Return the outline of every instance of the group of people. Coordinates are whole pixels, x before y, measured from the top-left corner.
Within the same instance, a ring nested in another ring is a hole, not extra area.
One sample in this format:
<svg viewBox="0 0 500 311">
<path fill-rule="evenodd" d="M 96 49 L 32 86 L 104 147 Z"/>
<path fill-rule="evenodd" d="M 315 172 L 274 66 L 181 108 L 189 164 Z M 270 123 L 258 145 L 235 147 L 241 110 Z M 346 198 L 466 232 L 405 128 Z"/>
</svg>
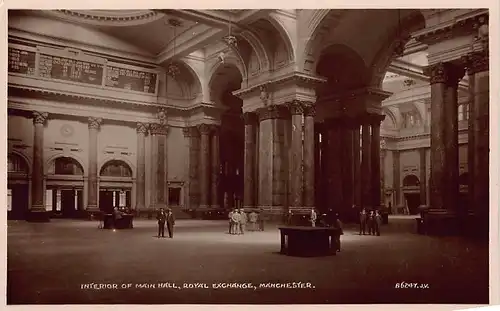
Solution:
<svg viewBox="0 0 500 311">
<path fill-rule="evenodd" d="M 375 235 L 380 236 L 380 228 L 382 224 L 382 216 L 378 210 L 372 210 L 368 212 L 364 207 L 360 213 L 360 228 L 359 235 L 366 235 L 368 230 L 368 235 Z"/>
<path fill-rule="evenodd" d="M 244 234 L 246 230 L 247 224 L 249 225 L 249 231 L 263 231 L 264 229 L 263 222 L 264 224 L 263 218 L 258 214 L 254 211 L 252 211 L 248 214 L 243 210 L 245 209 L 240 209 L 236 208 L 228 213 L 229 227 L 229 234 L 235 235 Z"/>
<path fill-rule="evenodd" d="M 175 223 L 175 218 L 173 213 L 171 209 L 169 207 L 166 212 L 163 208 L 160 208 L 157 214 L 156 220 L 157 218 L 158 222 L 158 233 L 157 237 L 160 238 L 160 237 L 165 238 L 165 226 L 166 224 L 168 230 L 169 238 L 173 238 L 173 231 Z"/>
</svg>

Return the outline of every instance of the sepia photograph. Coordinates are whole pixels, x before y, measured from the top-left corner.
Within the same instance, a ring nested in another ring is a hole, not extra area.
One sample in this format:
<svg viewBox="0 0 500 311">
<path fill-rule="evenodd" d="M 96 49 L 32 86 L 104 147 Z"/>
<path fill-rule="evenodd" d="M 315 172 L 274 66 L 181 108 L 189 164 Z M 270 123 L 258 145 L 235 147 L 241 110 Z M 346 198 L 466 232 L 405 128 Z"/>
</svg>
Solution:
<svg viewBox="0 0 500 311">
<path fill-rule="evenodd" d="M 262 9 L 143 8 L 139 9 L 7 9 L 7 33 L 6 182 L 6 305 L 156 305 L 187 304 L 278 305 L 417 304 L 490 305 L 490 231 L 499 221 L 491 218 L 490 179 L 490 8 L 372 8 Z"/>
</svg>

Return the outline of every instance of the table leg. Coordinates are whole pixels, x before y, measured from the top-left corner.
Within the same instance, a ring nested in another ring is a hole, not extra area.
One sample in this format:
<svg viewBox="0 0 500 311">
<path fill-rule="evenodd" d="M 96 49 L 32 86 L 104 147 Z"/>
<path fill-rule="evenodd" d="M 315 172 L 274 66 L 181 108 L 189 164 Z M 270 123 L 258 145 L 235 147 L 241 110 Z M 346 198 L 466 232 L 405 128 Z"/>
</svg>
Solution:
<svg viewBox="0 0 500 311">
<path fill-rule="evenodd" d="M 285 245 L 285 235 L 282 231 L 280 234 L 281 238 L 281 247 L 280 251 L 281 253 L 285 253 L 286 246 Z"/>
</svg>

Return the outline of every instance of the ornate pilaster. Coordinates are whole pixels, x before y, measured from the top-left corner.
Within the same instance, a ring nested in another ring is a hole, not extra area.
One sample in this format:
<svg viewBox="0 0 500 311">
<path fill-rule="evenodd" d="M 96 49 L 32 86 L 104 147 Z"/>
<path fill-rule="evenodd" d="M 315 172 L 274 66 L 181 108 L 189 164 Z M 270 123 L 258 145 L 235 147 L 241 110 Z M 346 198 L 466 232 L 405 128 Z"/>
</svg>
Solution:
<svg viewBox="0 0 500 311">
<path fill-rule="evenodd" d="M 354 187 L 353 185 L 354 191 L 354 203 L 358 208 L 361 207 L 362 201 L 362 183 L 361 160 L 361 140 L 360 135 L 361 129 L 359 123 L 355 123 L 353 126 L 353 165 Z"/>
<path fill-rule="evenodd" d="M 102 118 L 90 117 L 88 118 L 89 138 L 89 161 L 88 184 L 88 201 L 87 210 L 90 212 L 94 212 L 99 210 L 97 202 L 98 194 L 98 166 L 97 162 L 98 154 L 98 134 L 102 122 Z"/>
<path fill-rule="evenodd" d="M 219 190 L 220 164 L 219 147 L 219 143 L 220 127 L 216 125 L 212 125 L 212 146 L 211 150 L 212 152 L 211 156 L 212 164 L 211 170 L 212 174 L 211 187 L 211 208 L 220 208 L 219 197 Z"/>
<path fill-rule="evenodd" d="M 288 104 L 289 109 L 290 109 L 292 126 L 291 141 L 291 159 L 290 163 L 291 179 L 290 189 L 291 199 L 290 206 L 295 207 L 299 207 L 303 206 L 303 187 L 304 185 L 302 163 L 303 163 L 302 140 L 303 131 L 302 120 L 304 112 L 303 104 L 299 101 L 294 101 Z"/>
<path fill-rule="evenodd" d="M 209 207 L 210 181 L 210 162 L 209 164 L 210 156 L 210 145 L 209 147 L 210 139 L 210 126 L 207 124 L 202 124 L 197 127 L 201 135 L 200 152 L 201 152 L 200 159 L 200 207 Z"/>
<path fill-rule="evenodd" d="M 319 147 L 319 141 L 315 140 L 314 119 L 316 112 L 315 107 L 313 103 L 304 103 L 304 135 L 303 158 L 304 184 L 304 206 L 309 207 L 315 206 L 315 163 L 317 159 L 315 156 L 315 147 Z"/>
<path fill-rule="evenodd" d="M 256 155 L 257 125 L 258 119 L 257 114 L 251 112 L 247 112 L 243 114 L 245 126 L 245 138 L 244 161 L 244 184 L 243 207 L 255 207 L 256 203 L 255 197 L 256 182 L 255 184 L 256 170 Z"/>
<path fill-rule="evenodd" d="M 48 215 L 45 211 L 45 202 L 44 198 L 45 193 L 44 180 L 44 157 L 43 153 L 44 145 L 44 126 L 49 116 L 50 115 L 46 112 L 33 111 L 34 136 L 33 151 L 33 165 L 31 181 L 32 193 L 31 197 L 32 201 L 29 218 L 26 218 L 30 221 L 47 222 L 49 221 Z"/>
<path fill-rule="evenodd" d="M 136 211 L 140 211 L 144 210 L 145 206 L 145 175 L 146 168 L 145 153 L 145 137 L 148 131 L 148 125 L 143 123 L 137 123 L 136 129 L 137 131 L 137 167 L 136 190 Z"/>
</svg>

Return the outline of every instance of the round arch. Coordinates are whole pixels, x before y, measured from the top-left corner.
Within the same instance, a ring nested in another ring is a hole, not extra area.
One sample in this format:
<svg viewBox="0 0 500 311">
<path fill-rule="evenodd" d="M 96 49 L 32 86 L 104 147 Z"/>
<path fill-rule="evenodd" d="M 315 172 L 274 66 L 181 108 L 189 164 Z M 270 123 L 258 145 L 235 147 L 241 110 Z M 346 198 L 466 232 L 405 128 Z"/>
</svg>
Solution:
<svg viewBox="0 0 500 311">
<path fill-rule="evenodd" d="M 226 92 L 231 92 L 228 96 L 232 96 L 232 91 L 238 90 L 242 87 L 243 77 L 238 67 L 233 63 L 218 63 L 212 68 L 215 69 L 211 74 L 210 78 L 208 82 L 208 86 L 210 93 L 210 100 L 217 103 L 221 104 L 222 98 Z"/>
<path fill-rule="evenodd" d="M 111 158 L 103 162 L 99 169 L 99 176 L 104 177 L 113 177 L 132 178 L 135 176 L 134 171 L 130 162 L 120 158 Z"/>
<path fill-rule="evenodd" d="M 243 80 L 247 77 L 247 73 L 246 68 L 242 60 L 235 56 L 234 56 L 232 52 L 231 54 L 225 56 L 224 60 L 224 64 L 218 59 L 211 65 L 207 76 L 208 85 L 209 89 L 213 80 L 218 69 L 222 66 L 231 65 L 235 66 L 238 70 Z"/>
<path fill-rule="evenodd" d="M 45 174 L 50 174 L 49 170 L 53 163 L 59 158 L 69 158 L 76 162 L 81 168 L 83 172 L 82 176 L 83 175 L 87 172 L 87 168 L 84 161 L 79 157 L 77 155 L 70 153 L 59 153 L 51 156 L 47 159 L 46 164 L 44 167 Z"/>
<path fill-rule="evenodd" d="M 71 157 L 61 156 L 57 157 L 50 162 L 47 168 L 47 174 L 54 175 L 70 175 L 83 176 L 84 174 L 83 166 L 75 159 Z"/>
<path fill-rule="evenodd" d="M 293 61 L 295 57 L 296 53 L 293 46 L 291 37 L 286 28 L 283 22 L 283 21 L 278 18 L 277 18 L 275 14 L 270 14 L 267 18 L 267 19 L 279 34 L 285 45 L 287 53 L 287 58 L 289 62 Z"/>
<path fill-rule="evenodd" d="M 389 109 L 385 107 L 383 109 L 382 107 L 383 114 L 387 116 L 388 118 L 385 120 L 390 120 L 391 123 L 393 128 L 397 128 L 398 124 L 396 116 L 395 117 L 394 112 Z M 385 121 L 384 119 L 383 123 Z"/>
<path fill-rule="evenodd" d="M 420 181 L 418 177 L 412 174 L 410 174 L 405 176 L 402 183 L 403 183 L 403 187 L 416 187 L 420 186 Z"/>
<path fill-rule="evenodd" d="M 28 175 L 32 173 L 32 167 L 28 157 L 21 153 L 16 151 L 13 151 L 8 154 L 8 172 L 16 173 L 20 173 Z"/>
</svg>

